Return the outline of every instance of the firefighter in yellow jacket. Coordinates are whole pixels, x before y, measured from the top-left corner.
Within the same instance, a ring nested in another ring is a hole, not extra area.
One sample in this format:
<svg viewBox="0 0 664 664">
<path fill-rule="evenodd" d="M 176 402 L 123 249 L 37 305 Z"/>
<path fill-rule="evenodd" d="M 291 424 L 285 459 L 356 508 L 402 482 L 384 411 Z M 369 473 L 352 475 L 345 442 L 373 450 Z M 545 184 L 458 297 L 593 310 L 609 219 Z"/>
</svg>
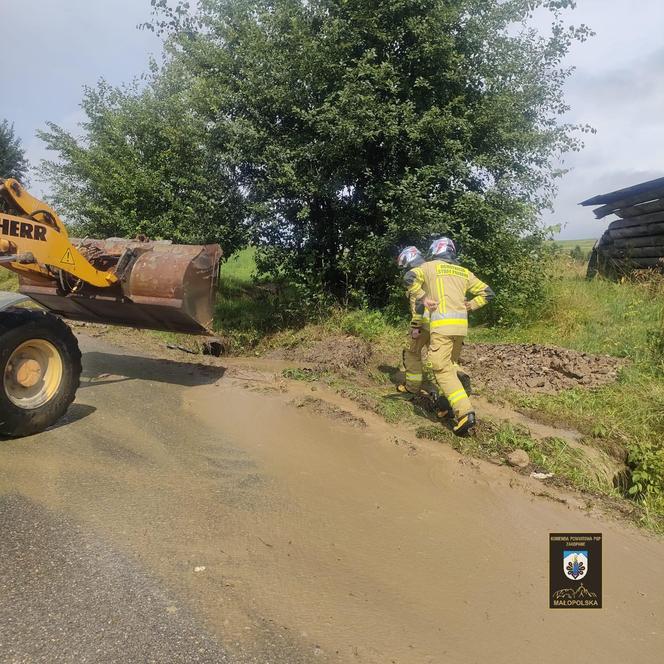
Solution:
<svg viewBox="0 0 664 664">
<path fill-rule="evenodd" d="M 403 362 L 405 370 L 405 384 L 397 386 L 400 392 L 408 392 L 412 394 L 419 394 L 423 384 L 423 369 L 422 354 L 429 344 L 429 313 L 422 305 L 418 306 L 414 292 L 408 291 L 411 319 L 410 328 L 406 347 L 403 352 Z M 409 246 L 402 250 L 397 259 L 398 266 L 408 275 L 413 269 L 423 266 L 425 260 L 420 251 L 415 246 Z"/>
<path fill-rule="evenodd" d="M 457 375 L 457 364 L 464 338 L 467 334 L 468 324 L 468 312 L 479 309 L 494 297 L 493 291 L 470 271 L 459 264 L 456 259 L 456 247 L 451 239 L 443 237 L 432 242 L 426 262 L 408 271 L 405 278 L 410 297 L 415 300 L 417 312 L 423 315 L 426 309 L 430 314 L 430 336 L 428 356 L 428 363 L 438 386 L 454 411 L 456 421 L 453 431 L 458 435 L 466 435 L 475 425 L 476 419 L 471 402 Z"/>
</svg>

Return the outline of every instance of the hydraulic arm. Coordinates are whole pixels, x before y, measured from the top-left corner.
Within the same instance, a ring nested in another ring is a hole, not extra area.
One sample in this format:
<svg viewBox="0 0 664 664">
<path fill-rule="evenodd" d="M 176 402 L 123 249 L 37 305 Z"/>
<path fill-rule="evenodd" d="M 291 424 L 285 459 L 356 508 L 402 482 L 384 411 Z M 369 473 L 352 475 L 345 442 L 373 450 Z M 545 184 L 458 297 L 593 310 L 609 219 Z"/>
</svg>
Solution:
<svg viewBox="0 0 664 664">
<path fill-rule="evenodd" d="M 128 240 L 123 238 L 74 240 L 69 237 L 64 223 L 50 206 L 33 197 L 15 180 L 6 180 L 0 187 L 0 202 L 4 203 L 5 212 L 0 214 L 0 264 L 19 274 L 19 290 L 50 311 L 66 318 L 77 320 L 197 334 L 208 333 L 213 317 L 213 303 L 219 263 L 222 253 L 219 245 L 174 245 L 167 241 Z"/>
<path fill-rule="evenodd" d="M 70 241 L 65 225 L 54 210 L 45 203 L 33 197 L 15 180 L 8 180 L 0 185 L 0 198 L 4 199 L 6 208 L 19 212 L 20 216 L 9 214 L 0 214 L 0 261 L 8 268 L 20 274 L 33 273 L 53 278 L 56 270 L 61 270 L 95 287 L 105 288 L 119 281 L 113 272 L 96 270 Z"/>
</svg>

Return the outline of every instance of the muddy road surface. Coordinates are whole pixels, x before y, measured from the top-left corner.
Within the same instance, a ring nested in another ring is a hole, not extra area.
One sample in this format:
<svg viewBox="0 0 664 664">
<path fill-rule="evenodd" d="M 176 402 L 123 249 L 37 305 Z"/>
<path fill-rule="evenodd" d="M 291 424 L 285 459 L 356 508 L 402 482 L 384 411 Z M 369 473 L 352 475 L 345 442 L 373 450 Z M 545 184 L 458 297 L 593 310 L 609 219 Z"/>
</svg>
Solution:
<svg viewBox="0 0 664 664">
<path fill-rule="evenodd" d="M 50 662 L 249 662 L 295 664 L 299 662 L 422 663 L 605 662 L 660 662 L 664 651 L 664 543 L 611 518 L 579 509 L 580 501 L 544 491 L 541 484 L 501 467 L 465 459 L 441 444 L 413 440 L 365 412 L 337 418 L 348 405 L 319 388 L 279 381 L 237 359 L 204 366 L 153 357 L 82 336 L 85 376 L 75 404 L 60 425 L 35 437 L 0 442 L 0 662 Z M 604 608 L 600 610 L 548 610 L 548 534 L 552 532 L 602 532 L 604 536 Z M 320 400 L 332 404 L 325 412 L 297 406 Z"/>
</svg>

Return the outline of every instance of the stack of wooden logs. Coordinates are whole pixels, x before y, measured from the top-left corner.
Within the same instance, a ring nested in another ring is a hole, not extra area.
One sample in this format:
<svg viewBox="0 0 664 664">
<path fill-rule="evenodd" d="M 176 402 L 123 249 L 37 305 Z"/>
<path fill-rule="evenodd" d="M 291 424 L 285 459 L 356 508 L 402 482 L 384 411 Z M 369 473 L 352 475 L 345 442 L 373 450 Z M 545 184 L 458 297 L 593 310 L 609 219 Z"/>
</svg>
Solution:
<svg viewBox="0 0 664 664">
<path fill-rule="evenodd" d="M 596 245 L 591 255 L 588 268 L 588 276 L 593 276 L 598 273 L 609 278 L 616 278 L 635 270 L 646 269 L 655 269 L 664 271 L 664 177 L 606 194 L 597 196 L 580 203 L 585 206 L 601 206 L 594 210 L 596 218 L 601 219 L 613 213 L 619 218 L 610 223 L 606 231 Z"/>
</svg>

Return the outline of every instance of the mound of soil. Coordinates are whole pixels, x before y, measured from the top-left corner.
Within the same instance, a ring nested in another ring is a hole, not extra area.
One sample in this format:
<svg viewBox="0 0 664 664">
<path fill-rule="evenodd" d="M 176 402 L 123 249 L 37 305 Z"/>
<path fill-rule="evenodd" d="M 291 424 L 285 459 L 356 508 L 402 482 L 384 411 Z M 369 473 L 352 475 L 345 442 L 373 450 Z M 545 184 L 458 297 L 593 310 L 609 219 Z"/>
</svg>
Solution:
<svg viewBox="0 0 664 664">
<path fill-rule="evenodd" d="M 507 389 L 505 390 L 552 394 L 578 386 L 587 387 L 596 387 L 615 381 L 619 369 L 626 365 L 626 360 L 605 356 L 598 356 L 566 349 L 530 344 L 465 344 L 460 364 L 469 371 L 474 384 L 494 390 Z"/>
<path fill-rule="evenodd" d="M 364 367 L 372 356 L 372 350 L 370 344 L 356 337 L 350 336 L 331 336 L 324 339 L 311 343 L 280 351 L 279 356 L 284 359 L 310 364 L 318 369 L 327 370 L 360 369 Z"/>
</svg>

